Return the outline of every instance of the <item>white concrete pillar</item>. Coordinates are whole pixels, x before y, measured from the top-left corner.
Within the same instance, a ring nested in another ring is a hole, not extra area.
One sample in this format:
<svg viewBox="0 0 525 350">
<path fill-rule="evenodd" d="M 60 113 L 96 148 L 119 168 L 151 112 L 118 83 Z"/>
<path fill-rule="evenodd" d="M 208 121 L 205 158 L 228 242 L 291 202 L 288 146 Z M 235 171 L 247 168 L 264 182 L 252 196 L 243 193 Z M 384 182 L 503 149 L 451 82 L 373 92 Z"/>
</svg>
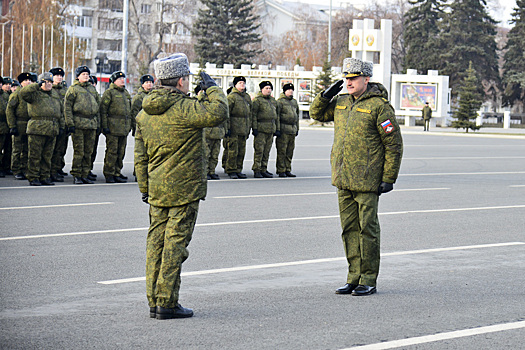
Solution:
<svg viewBox="0 0 525 350">
<path fill-rule="evenodd" d="M 483 124 L 482 119 L 482 112 L 480 109 L 478 112 L 477 110 L 476 125 L 477 126 L 481 126 Z"/>
<path fill-rule="evenodd" d="M 510 111 L 505 111 L 504 113 L 503 124 L 503 128 L 505 129 L 509 129 L 510 127 Z"/>
</svg>

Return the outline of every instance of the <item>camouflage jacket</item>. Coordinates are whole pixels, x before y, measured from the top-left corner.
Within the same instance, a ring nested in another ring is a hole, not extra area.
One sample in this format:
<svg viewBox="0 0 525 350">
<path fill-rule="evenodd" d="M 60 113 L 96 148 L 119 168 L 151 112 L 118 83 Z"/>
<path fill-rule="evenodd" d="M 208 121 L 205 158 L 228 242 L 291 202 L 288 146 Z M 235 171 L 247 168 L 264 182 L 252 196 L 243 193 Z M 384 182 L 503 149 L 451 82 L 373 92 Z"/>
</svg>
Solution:
<svg viewBox="0 0 525 350">
<path fill-rule="evenodd" d="M 118 136 L 127 136 L 131 129 L 131 96 L 125 88 L 119 87 L 113 83 L 110 83 L 110 88 L 105 91 L 102 97 L 100 105 L 101 127 L 103 128 L 109 128 L 111 135 Z"/>
<path fill-rule="evenodd" d="M 205 133 L 205 137 L 206 139 L 215 140 L 220 140 L 224 138 L 225 137 L 228 121 L 228 117 L 226 120 L 217 126 L 212 127 L 208 127 L 204 129 Z M 206 94 L 201 93 L 198 97 L 198 101 L 207 99 Z M 228 115 L 229 116 L 229 112 Z"/>
<path fill-rule="evenodd" d="M 143 102 L 143 110 L 136 116 L 137 124 L 135 139 L 135 169 L 140 192 L 149 194 L 149 203 L 154 206 L 163 207 L 170 207 L 184 205 L 205 198 L 207 190 L 207 173 L 206 150 L 203 128 L 216 126 L 225 121 L 228 115 L 228 106 L 226 97 L 220 87 L 211 87 L 207 89 L 205 98 L 199 100 L 188 96 L 175 89 L 160 87 L 151 91 Z"/>
<path fill-rule="evenodd" d="M 65 121 L 63 115 L 63 107 L 60 96 L 58 94 L 54 89 L 47 91 L 43 91 L 40 84 L 31 84 L 20 90 L 20 98 L 21 98 L 28 103 L 28 111 L 30 118 L 27 127 L 27 134 L 34 135 L 57 136 L 59 133 L 59 128 L 65 129 Z"/>
<path fill-rule="evenodd" d="M 387 94 L 386 90 L 381 84 L 369 83 L 368 88 L 357 100 L 349 94 L 342 94 L 334 97 L 331 101 L 323 97 L 321 93 L 317 96 L 310 107 L 310 115 L 313 119 L 324 122 L 334 121 L 334 142 L 331 155 L 332 184 L 338 188 L 359 192 L 377 192 L 381 181 L 392 183 L 396 181 L 400 167 L 403 149 L 402 136 L 392 107 L 386 98 Z"/>
<path fill-rule="evenodd" d="M 95 129 L 100 128 L 100 119 L 99 112 L 100 96 L 96 90 L 90 82 L 80 83 L 77 79 L 68 89 L 65 96 L 64 109 L 66 123 L 68 127 L 74 126 L 75 128 L 82 129 Z"/>
<path fill-rule="evenodd" d="M 4 90 L 0 91 L 0 134 L 8 134 L 9 132 L 9 128 L 7 120 L 6 112 L 8 99 L 8 95 L 3 91 Z"/>
<path fill-rule="evenodd" d="M 136 117 L 142 108 L 142 105 L 143 99 L 150 93 L 147 91 L 142 87 L 140 87 L 136 95 L 132 98 L 131 105 L 131 126 L 132 130 L 136 130 Z"/>
<path fill-rule="evenodd" d="M 226 129 L 230 130 L 232 135 L 249 136 L 251 125 L 251 117 L 252 101 L 249 95 L 245 92 L 241 92 L 234 87 L 233 86 L 231 93 L 227 96 L 229 108 L 229 121 L 226 126 Z"/>
<path fill-rule="evenodd" d="M 280 108 L 279 120 L 280 128 L 281 133 L 286 134 L 296 134 L 299 129 L 299 109 L 297 101 L 292 96 L 288 97 L 283 93 L 282 93 L 277 101 Z"/>
<path fill-rule="evenodd" d="M 431 118 L 432 112 L 431 108 L 428 106 L 424 106 L 422 110 L 422 117 L 426 120 Z"/>
<path fill-rule="evenodd" d="M 25 135 L 29 118 L 27 103 L 18 96 L 23 87 L 19 87 L 18 89 L 9 96 L 6 112 L 9 128 L 18 128 L 19 135 Z"/>
<path fill-rule="evenodd" d="M 274 133 L 278 130 L 280 130 L 280 126 L 278 122 L 278 116 L 280 112 L 279 107 L 276 100 L 271 96 L 265 96 L 259 92 L 253 101 L 252 112 L 252 129 L 257 130 L 260 132 L 269 133 Z"/>
<path fill-rule="evenodd" d="M 57 93 L 60 97 L 63 104 L 67 92 L 67 88 L 65 84 L 63 83 L 59 83 L 61 84 L 53 84 L 53 88 Z"/>
</svg>

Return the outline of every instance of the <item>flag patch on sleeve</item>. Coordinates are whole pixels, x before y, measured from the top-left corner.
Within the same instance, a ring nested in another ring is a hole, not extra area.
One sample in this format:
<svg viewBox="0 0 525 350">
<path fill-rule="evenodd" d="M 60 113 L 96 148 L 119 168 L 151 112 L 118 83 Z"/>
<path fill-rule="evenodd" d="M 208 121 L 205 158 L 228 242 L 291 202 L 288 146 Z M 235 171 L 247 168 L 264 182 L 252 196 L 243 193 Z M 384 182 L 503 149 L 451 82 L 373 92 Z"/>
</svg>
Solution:
<svg viewBox="0 0 525 350">
<path fill-rule="evenodd" d="M 394 129 L 394 127 L 389 119 L 382 123 L 381 124 L 381 125 L 384 130 L 387 134 L 393 131 Z"/>
</svg>

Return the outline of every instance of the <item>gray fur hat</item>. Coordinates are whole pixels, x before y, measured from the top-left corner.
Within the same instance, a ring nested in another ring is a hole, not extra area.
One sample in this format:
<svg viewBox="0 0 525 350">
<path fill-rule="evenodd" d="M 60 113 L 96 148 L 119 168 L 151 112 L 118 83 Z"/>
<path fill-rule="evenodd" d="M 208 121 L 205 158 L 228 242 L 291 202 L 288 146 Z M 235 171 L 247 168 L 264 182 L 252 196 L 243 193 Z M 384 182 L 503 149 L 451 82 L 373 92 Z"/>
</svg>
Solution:
<svg viewBox="0 0 525 350">
<path fill-rule="evenodd" d="M 165 58 L 154 60 L 154 66 L 155 74 L 158 79 L 170 79 L 177 78 L 190 75 L 191 73 L 187 56 L 183 53 L 177 53 Z"/>
<path fill-rule="evenodd" d="M 344 58 L 343 65 L 342 69 L 344 78 L 349 78 L 359 76 L 372 77 L 373 73 L 373 62 L 363 61 L 356 58 Z"/>
<path fill-rule="evenodd" d="M 41 82 L 45 81 L 49 81 L 53 82 L 53 75 L 49 72 L 44 72 L 38 76 L 38 81 Z"/>
</svg>

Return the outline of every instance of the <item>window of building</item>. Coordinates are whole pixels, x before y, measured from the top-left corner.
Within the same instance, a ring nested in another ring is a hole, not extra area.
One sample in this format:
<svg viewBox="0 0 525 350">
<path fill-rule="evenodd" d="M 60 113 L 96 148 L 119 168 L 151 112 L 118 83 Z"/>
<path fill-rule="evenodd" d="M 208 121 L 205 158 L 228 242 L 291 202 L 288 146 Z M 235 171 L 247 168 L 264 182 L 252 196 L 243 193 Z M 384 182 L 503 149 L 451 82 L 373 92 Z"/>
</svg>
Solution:
<svg viewBox="0 0 525 350">
<path fill-rule="evenodd" d="M 110 10 L 118 12 L 122 12 L 123 10 L 123 0 L 99 0 L 99 8 L 102 9 Z"/>
<path fill-rule="evenodd" d="M 146 14 L 151 13 L 151 7 L 153 7 L 149 4 L 142 4 L 141 7 L 141 12 L 142 14 Z"/>
<path fill-rule="evenodd" d="M 77 27 L 87 27 L 92 28 L 92 23 L 93 17 L 91 16 L 78 16 L 77 19 L 76 23 Z"/>
<path fill-rule="evenodd" d="M 120 40 L 115 40 L 99 39 L 97 43 L 97 50 L 106 51 L 121 51 L 122 45 L 122 41 Z"/>
<path fill-rule="evenodd" d="M 78 38 L 79 42 L 79 43 L 86 51 L 90 51 L 91 49 L 91 39 L 89 38 Z"/>
<path fill-rule="evenodd" d="M 116 31 L 121 31 L 123 26 L 123 24 L 122 19 L 110 18 L 100 18 L 99 16 L 98 28 L 99 30 Z"/>
</svg>

